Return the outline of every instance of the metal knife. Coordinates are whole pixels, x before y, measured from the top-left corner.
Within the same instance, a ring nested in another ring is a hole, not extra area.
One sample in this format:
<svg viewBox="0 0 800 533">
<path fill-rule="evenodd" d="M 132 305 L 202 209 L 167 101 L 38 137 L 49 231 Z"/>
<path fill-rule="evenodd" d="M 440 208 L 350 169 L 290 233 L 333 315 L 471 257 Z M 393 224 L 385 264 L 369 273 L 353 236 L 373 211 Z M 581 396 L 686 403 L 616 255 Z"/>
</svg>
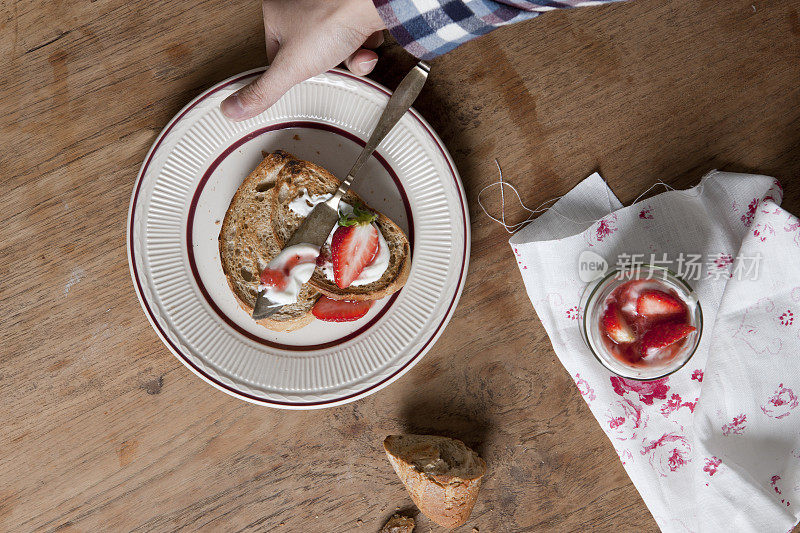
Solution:
<svg viewBox="0 0 800 533">
<path fill-rule="evenodd" d="M 317 204 L 286 243 L 285 247 L 305 243 L 320 247 L 325 243 L 332 229 L 339 219 L 338 208 L 340 200 L 353 183 L 358 172 L 380 143 L 415 101 L 427 79 L 431 67 L 421 60 L 404 78 L 391 96 L 370 137 L 348 174 L 330 199 L 323 203 Z M 258 292 L 252 316 L 254 320 L 261 320 L 279 311 L 283 305 L 270 301 L 266 295 L 266 290 Z"/>
</svg>

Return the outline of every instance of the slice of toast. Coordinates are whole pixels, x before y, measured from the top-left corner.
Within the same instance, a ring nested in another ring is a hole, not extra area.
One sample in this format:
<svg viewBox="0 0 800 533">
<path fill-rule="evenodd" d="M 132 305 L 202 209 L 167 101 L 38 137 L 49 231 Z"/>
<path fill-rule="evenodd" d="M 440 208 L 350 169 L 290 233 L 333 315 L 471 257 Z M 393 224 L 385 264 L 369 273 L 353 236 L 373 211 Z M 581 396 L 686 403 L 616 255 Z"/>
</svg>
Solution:
<svg viewBox="0 0 800 533">
<path fill-rule="evenodd" d="M 384 237 L 390 252 L 390 260 L 386 271 L 379 280 L 369 284 L 356 286 L 352 285 L 343 289 L 334 282 L 325 277 L 321 269 L 317 268 L 309 282 L 320 292 L 331 298 L 356 301 L 365 300 L 376 300 L 397 292 L 407 281 L 410 270 L 411 255 L 410 244 L 405 234 L 395 223 L 385 216 L 379 213 L 375 222 Z M 311 196 L 333 193 L 338 188 L 340 181 L 325 169 L 312 163 L 289 156 L 277 176 L 272 217 L 272 224 L 275 237 L 280 246 L 287 241 L 302 222 L 303 218 L 289 208 L 289 203 L 302 195 L 304 190 Z M 370 208 L 358 195 L 351 191 L 343 196 L 343 201 L 351 205 L 361 206 L 377 213 L 375 209 Z"/>
<path fill-rule="evenodd" d="M 467 520 L 476 501 L 482 478 L 486 471 L 486 464 L 474 451 L 465 446 L 463 442 L 445 437 L 429 435 L 390 435 L 384 441 L 384 448 L 388 458 L 398 476 L 420 510 L 434 522 L 446 528 L 454 528 L 464 524 Z"/>
<path fill-rule="evenodd" d="M 276 180 L 281 170 L 292 158 L 284 152 L 277 151 L 266 156 L 252 173 L 246 177 L 235 193 L 222 223 L 219 238 L 219 249 L 221 264 L 229 285 L 239 304 L 248 314 L 252 314 L 261 272 L 271 259 L 281 251 L 282 247 L 276 240 L 272 227 L 272 213 L 274 202 Z M 305 326 L 314 319 L 310 310 L 320 294 L 311 286 L 307 284 L 302 287 L 297 303 L 285 306 L 279 312 L 259 321 L 262 326 L 274 331 L 291 331 Z"/>
</svg>

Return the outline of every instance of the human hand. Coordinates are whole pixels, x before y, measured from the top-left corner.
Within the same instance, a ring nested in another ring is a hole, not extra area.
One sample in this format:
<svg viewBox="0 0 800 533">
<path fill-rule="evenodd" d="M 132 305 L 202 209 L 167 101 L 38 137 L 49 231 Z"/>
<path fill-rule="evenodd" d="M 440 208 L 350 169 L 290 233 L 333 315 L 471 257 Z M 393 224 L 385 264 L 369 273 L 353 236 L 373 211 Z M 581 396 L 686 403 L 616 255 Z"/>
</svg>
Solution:
<svg viewBox="0 0 800 533">
<path fill-rule="evenodd" d="M 377 53 L 369 49 L 379 46 L 383 41 L 382 30 L 385 26 L 371 0 L 263 0 L 262 5 L 265 29 L 267 58 L 270 66 L 259 78 L 227 98 L 221 104 L 222 113 L 232 120 L 246 120 L 266 110 L 294 85 L 336 66 L 343 61 L 350 71 L 358 75 L 366 75 L 373 69 L 378 59 Z"/>
</svg>

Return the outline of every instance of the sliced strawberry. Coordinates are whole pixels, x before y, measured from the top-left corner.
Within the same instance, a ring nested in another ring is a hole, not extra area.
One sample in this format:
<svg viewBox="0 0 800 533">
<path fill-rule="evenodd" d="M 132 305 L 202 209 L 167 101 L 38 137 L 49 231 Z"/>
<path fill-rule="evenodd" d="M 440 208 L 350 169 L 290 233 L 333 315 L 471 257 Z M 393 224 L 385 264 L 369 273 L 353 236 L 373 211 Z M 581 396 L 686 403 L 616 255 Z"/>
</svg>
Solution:
<svg viewBox="0 0 800 533">
<path fill-rule="evenodd" d="M 606 334 L 616 343 L 629 343 L 635 340 L 634 332 L 625 320 L 617 304 L 612 302 L 605 311 L 601 323 Z"/>
<path fill-rule="evenodd" d="M 648 290 L 641 293 L 637 301 L 636 310 L 638 314 L 647 318 L 656 318 L 660 319 L 677 316 L 683 314 L 685 310 L 683 303 L 676 297 L 663 291 L 655 290 Z"/>
<path fill-rule="evenodd" d="M 317 318 L 324 321 L 335 322 L 344 322 L 357 320 L 365 315 L 374 303 L 373 301 L 354 301 L 334 300 L 323 295 L 317 300 L 312 309 L 312 314 Z"/>
<path fill-rule="evenodd" d="M 374 214 L 355 208 L 353 217 L 340 219 L 340 225 L 334 233 L 331 243 L 331 249 L 334 278 L 337 285 L 341 288 L 349 287 L 358 277 L 367 265 L 373 261 L 378 251 L 379 240 L 378 229 L 371 223 L 375 218 Z"/>
<path fill-rule="evenodd" d="M 331 262 L 330 250 L 327 246 L 323 246 L 320 251 L 320 253 L 317 257 L 316 262 L 316 266 L 321 267 L 327 263 Z"/>
<path fill-rule="evenodd" d="M 283 290 L 286 286 L 288 282 L 286 274 L 281 270 L 265 268 L 260 275 L 261 284 L 270 287 L 274 287 L 279 290 Z"/>
<path fill-rule="evenodd" d="M 687 324 L 672 322 L 661 324 L 656 326 L 644 335 L 641 342 L 641 357 L 647 357 L 649 349 L 656 349 L 668 346 L 683 339 L 696 329 L 696 328 Z"/>
</svg>

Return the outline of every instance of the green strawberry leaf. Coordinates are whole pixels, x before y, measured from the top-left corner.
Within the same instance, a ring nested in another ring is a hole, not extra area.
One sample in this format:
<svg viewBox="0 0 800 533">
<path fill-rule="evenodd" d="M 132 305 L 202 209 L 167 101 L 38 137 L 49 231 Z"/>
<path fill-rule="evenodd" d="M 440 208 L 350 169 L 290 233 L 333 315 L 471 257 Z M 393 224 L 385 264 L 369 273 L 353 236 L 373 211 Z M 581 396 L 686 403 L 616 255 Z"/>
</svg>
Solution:
<svg viewBox="0 0 800 533">
<path fill-rule="evenodd" d="M 370 224 L 377 218 L 377 214 L 355 205 L 351 214 L 346 214 L 340 210 L 339 217 L 339 225 L 344 227 Z"/>
</svg>

